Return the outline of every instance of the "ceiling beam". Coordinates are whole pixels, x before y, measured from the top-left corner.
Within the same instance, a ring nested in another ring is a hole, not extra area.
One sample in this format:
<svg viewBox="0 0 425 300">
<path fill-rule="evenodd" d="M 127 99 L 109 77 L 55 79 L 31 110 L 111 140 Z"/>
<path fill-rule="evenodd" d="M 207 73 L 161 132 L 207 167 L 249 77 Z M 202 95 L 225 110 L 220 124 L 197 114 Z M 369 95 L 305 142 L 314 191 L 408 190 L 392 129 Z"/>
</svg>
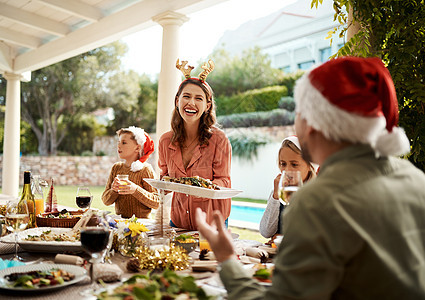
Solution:
<svg viewBox="0 0 425 300">
<path fill-rule="evenodd" d="M 33 71 L 83 53 L 112 42 L 130 34 L 150 27 L 156 24 L 152 21 L 152 17 L 169 10 L 181 13 L 192 11 L 195 4 L 199 10 L 200 0 L 144 0 L 106 17 L 95 23 L 88 25 L 70 33 L 65 37 L 56 39 L 47 43 L 32 51 L 29 51 L 20 55 L 15 59 L 14 66 L 14 72 L 19 73 L 27 71 Z M 202 1 L 206 6 L 201 9 L 216 4 L 218 1 L 207 0 Z M 45 1 L 53 1 L 51 0 L 42 0 Z"/>
<path fill-rule="evenodd" d="M 2 42 L 0 42 L 0 73 L 6 71 L 11 72 L 12 70 L 12 62 L 11 53 L 12 51 L 9 46 Z"/>
<path fill-rule="evenodd" d="M 68 26 L 62 23 L 53 21 L 35 14 L 27 12 L 21 9 L 16 8 L 5 4 L 0 3 L 0 16 L 29 27 L 49 33 L 58 36 L 64 36 L 70 32 L 70 30 Z"/>
<path fill-rule="evenodd" d="M 13 30 L 2 28 L 0 28 L 0 34 L 1 40 L 17 45 L 32 49 L 36 49 L 41 43 L 41 40 L 33 36 L 21 33 Z"/>
<path fill-rule="evenodd" d="M 35 0 L 53 8 L 64 12 L 81 18 L 87 20 L 91 22 L 96 22 L 101 19 L 104 15 L 101 10 L 97 8 L 79 1 L 73 0 Z"/>
</svg>

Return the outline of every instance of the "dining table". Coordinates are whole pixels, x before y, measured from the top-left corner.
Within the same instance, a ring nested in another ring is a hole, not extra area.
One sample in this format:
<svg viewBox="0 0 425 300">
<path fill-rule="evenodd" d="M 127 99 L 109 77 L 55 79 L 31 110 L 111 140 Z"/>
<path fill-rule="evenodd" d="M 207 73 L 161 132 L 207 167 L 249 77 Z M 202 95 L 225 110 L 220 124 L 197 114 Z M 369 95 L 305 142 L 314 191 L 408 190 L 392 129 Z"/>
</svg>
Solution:
<svg viewBox="0 0 425 300">
<path fill-rule="evenodd" d="M 87 276 L 82 280 L 74 284 L 65 287 L 47 291 L 40 289 L 22 292 L 11 291 L 0 288 L 0 299 L 96 299 L 95 295 L 82 295 L 82 292 L 87 292 L 92 288 L 89 273 L 90 263 L 86 263 L 83 267 L 87 270 Z M 190 253 L 189 268 L 185 270 L 175 272 L 180 275 L 189 275 L 194 277 L 198 286 L 202 287 L 208 295 L 216 296 L 216 299 L 226 299 L 227 295 L 216 268 L 217 264 L 212 253 L 210 258 L 200 264 L 207 267 L 197 271 L 193 266 L 199 266 L 200 260 L 200 251 L 198 246 L 194 251 Z M 107 283 L 97 286 L 100 288 L 112 289 L 136 273 L 127 270 L 127 264 L 131 258 L 115 252 L 105 264 L 117 265 L 122 272 L 120 277 L 120 281 Z M 19 255 L 30 264 L 54 264 L 56 253 L 41 251 L 29 251 L 18 246 Z M 161 224 L 151 219 L 138 219 L 141 223 L 146 225 L 149 229 L 149 236 L 156 237 L 163 235 L 184 233 L 189 231 L 178 228 L 172 228 L 168 225 Z M 240 240 L 237 234 L 233 234 L 235 248 L 244 253 L 244 249 L 261 246 L 260 242 L 248 240 Z M 4 260 L 12 257 L 14 252 L 14 243 L 2 243 L 3 237 L 0 241 L 0 258 Z M 71 252 L 63 251 L 58 251 L 71 255 L 79 256 L 85 260 L 85 262 L 89 261 L 89 255 L 82 251 L 75 251 Z M 140 273 L 145 274 L 150 270 L 141 270 Z M 251 258 L 254 263 L 256 258 Z"/>
</svg>

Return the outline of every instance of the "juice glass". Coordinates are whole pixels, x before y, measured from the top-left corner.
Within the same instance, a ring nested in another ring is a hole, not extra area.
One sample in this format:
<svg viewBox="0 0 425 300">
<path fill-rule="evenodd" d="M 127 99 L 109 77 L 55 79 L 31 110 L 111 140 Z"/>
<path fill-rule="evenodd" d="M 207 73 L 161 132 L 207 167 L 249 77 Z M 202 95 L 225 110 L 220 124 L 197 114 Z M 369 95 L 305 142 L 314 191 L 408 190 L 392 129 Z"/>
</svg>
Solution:
<svg viewBox="0 0 425 300">
<path fill-rule="evenodd" d="M 212 250 L 208 242 L 205 237 L 204 238 L 200 232 L 199 234 L 199 243 L 200 251 L 201 251 L 205 249 L 209 251 L 213 251 Z"/>
</svg>

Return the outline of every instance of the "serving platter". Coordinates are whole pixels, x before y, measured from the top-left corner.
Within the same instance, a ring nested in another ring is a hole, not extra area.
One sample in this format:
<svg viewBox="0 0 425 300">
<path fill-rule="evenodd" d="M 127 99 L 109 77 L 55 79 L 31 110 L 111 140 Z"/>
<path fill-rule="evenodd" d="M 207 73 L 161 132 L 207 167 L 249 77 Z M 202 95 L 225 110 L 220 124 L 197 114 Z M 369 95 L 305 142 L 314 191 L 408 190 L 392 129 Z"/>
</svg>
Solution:
<svg viewBox="0 0 425 300">
<path fill-rule="evenodd" d="M 241 190 L 232 189 L 230 188 L 220 187 L 220 190 L 216 190 L 193 186 L 179 183 L 169 182 L 164 181 L 156 179 L 143 179 L 148 183 L 155 188 L 165 190 L 181 193 L 198 197 L 213 199 L 226 199 L 231 198 L 242 192 Z"/>
<path fill-rule="evenodd" d="M 18 243 L 21 248 L 27 251 L 32 252 L 51 252 L 55 253 L 74 252 L 79 252 L 83 251 L 80 241 L 32 241 L 24 240 L 29 236 L 40 235 L 44 232 L 49 230 L 54 234 L 61 234 L 72 230 L 69 228 L 43 227 L 34 228 L 28 229 L 18 233 Z M 2 237 L 0 241 L 4 243 L 15 243 L 14 234 L 9 234 L 9 235 Z"/>
<path fill-rule="evenodd" d="M 12 291 L 19 291 L 23 292 L 32 293 L 42 291 L 61 289 L 81 281 L 87 276 L 87 272 L 84 268 L 77 266 L 65 264 L 50 264 L 42 263 L 44 264 L 39 264 L 20 266 L 13 267 L 2 270 L 0 270 L 0 289 Z M 63 284 L 59 284 L 52 286 L 48 286 L 41 288 L 31 288 L 17 287 L 9 286 L 11 283 L 4 277 L 13 273 L 23 273 L 33 271 L 47 271 L 52 269 L 61 269 L 75 275 L 75 278 L 69 281 L 65 281 Z"/>
</svg>

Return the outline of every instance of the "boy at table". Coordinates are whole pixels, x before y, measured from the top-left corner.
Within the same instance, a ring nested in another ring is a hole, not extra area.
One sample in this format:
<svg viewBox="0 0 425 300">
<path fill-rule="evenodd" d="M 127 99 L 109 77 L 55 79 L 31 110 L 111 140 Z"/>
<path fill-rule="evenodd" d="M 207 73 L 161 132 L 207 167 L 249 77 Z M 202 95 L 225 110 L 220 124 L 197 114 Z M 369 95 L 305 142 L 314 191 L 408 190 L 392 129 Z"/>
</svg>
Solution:
<svg viewBox="0 0 425 300">
<path fill-rule="evenodd" d="M 159 208 L 159 195 L 156 189 L 142 179 L 145 178 L 154 178 L 154 174 L 153 167 L 146 161 L 150 155 L 154 150 L 154 146 L 153 142 L 147 133 L 141 128 L 130 126 L 131 127 L 121 129 L 116 132 L 119 138 L 117 149 L 119 157 L 125 162 L 118 162 L 113 165 L 104 191 L 102 195 L 102 200 L 105 205 L 111 205 L 115 203 L 115 212 L 125 218 L 129 218 L 134 215 L 139 218 L 148 218 L 151 210 Z M 122 180 L 117 179 L 117 175 L 128 175 L 128 180 L 123 184 Z"/>
<path fill-rule="evenodd" d="M 206 223 L 203 212 L 197 211 L 197 223 L 199 231 L 207 238 L 221 266 L 220 276 L 228 292 L 229 299 L 389 299 L 425 299 L 425 175 L 408 161 L 393 157 L 409 152 L 409 142 L 403 130 L 397 126 L 398 118 L 398 104 L 391 76 L 379 58 L 366 58 L 346 57 L 332 60 L 306 73 L 297 83 L 295 90 L 296 112 L 295 127 L 305 159 L 321 165 L 319 175 L 296 192 L 284 214 L 283 239 L 279 247 L 271 287 L 266 290 L 247 275 L 241 265 L 236 261 L 231 237 L 222 225 L 224 220 L 219 213 L 215 213 L 214 218 L 218 231 Z"/>
</svg>

